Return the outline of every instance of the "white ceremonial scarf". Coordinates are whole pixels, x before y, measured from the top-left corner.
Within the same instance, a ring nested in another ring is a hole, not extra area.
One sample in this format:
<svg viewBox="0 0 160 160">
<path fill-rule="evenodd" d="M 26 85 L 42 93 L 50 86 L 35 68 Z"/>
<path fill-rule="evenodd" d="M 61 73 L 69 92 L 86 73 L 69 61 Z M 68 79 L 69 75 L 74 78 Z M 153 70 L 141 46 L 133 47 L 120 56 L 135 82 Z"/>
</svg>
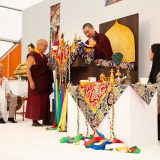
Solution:
<svg viewBox="0 0 160 160">
<path fill-rule="evenodd" d="M 8 117 L 7 108 L 7 101 L 5 95 L 6 97 L 6 93 L 10 93 L 9 92 L 8 80 L 4 77 L 3 78 L 2 85 L 0 85 L 0 111 L 2 115 L 2 117 L 5 121 Z"/>
</svg>

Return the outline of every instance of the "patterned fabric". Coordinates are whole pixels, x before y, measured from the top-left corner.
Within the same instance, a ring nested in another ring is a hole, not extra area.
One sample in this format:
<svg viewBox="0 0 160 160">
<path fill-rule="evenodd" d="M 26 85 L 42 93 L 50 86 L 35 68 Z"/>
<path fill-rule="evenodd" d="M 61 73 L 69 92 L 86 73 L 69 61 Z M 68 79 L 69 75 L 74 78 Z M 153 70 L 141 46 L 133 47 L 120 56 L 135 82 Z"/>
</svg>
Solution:
<svg viewBox="0 0 160 160">
<path fill-rule="evenodd" d="M 157 87 L 156 85 L 151 85 L 135 84 L 131 84 L 130 86 L 134 89 L 141 98 L 148 104 L 149 104 L 153 97 Z M 122 94 L 124 90 L 125 90 L 128 85 L 126 84 L 122 84 L 124 85 L 114 85 L 113 89 L 114 95 L 114 104 Z"/>
<path fill-rule="evenodd" d="M 80 93 L 84 98 L 86 103 L 90 106 L 93 112 L 95 112 L 97 108 L 99 108 L 100 103 L 101 103 L 104 98 L 107 91 L 107 87 L 108 87 L 106 84 L 102 83 L 103 84 L 99 83 L 90 83 L 90 84 L 83 86 L 80 85 L 79 87 Z"/>
<path fill-rule="evenodd" d="M 113 91 L 110 91 L 109 86 L 108 84 L 95 83 L 91 83 L 84 86 L 72 86 L 71 89 L 71 94 L 75 100 L 75 102 L 77 97 L 78 99 L 78 105 L 80 109 L 81 109 L 85 117 L 93 130 L 95 130 L 101 122 L 103 119 L 109 112 L 112 107 L 113 103 L 114 105 L 118 99 L 122 94 L 125 89 L 126 89 L 128 85 L 126 84 L 118 84 L 113 86 Z M 156 85 L 148 85 L 136 84 L 132 84 L 131 86 L 144 101 L 148 104 L 149 104 L 156 91 Z"/>
<path fill-rule="evenodd" d="M 69 64 L 73 64 L 75 59 L 76 59 L 77 55 L 80 55 L 85 64 L 90 64 L 92 63 L 94 59 L 94 55 L 95 51 L 94 48 L 88 48 L 84 46 L 80 45 L 81 46 L 77 48 L 76 45 L 75 45 L 71 47 L 68 45 L 67 44 L 65 45 L 64 41 L 62 41 L 61 45 L 57 47 L 57 50 L 51 50 L 47 55 L 49 68 L 53 70 L 58 68 L 58 71 L 62 73 L 62 72 L 66 72 L 69 65 Z"/>
<path fill-rule="evenodd" d="M 84 97 L 80 94 L 78 100 L 78 104 L 84 115 L 90 125 L 93 130 L 95 130 L 101 122 L 105 116 L 109 111 L 111 107 L 112 104 L 111 104 L 113 96 L 111 93 L 107 93 L 109 94 L 106 94 L 104 98 L 100 104 L 98 108 L 93 108 L 87 104 L 85 100 L 84 101 Z"/>
<path fill-rule="evenodd" d="M 77 99 L 79 95 L 79 86 L 77 85 L 78 86 L 74 86 L 72 85 L 69 89 L 69 91 L 71 94 L 74 100 L 76 101 L 76 97 Z"/>
<path fill-rule="evenodd" d="M 57 69 L 56 68 L 56 60 L 57 59 L 53 58 L 52 53 L 48 53 L 46 56 L 48 60 L 48 64 L 50 69 L 53 70 Z"/>
<path fill-rule="evenodd" d="M 75 59 L 78 54 L 77 49 L 75 52 L 71 52 L 70 55 L 70 64 L 74 64 L 73 63 Z M 69 63 L 69 62 L 68 61 L 68 63 Z"/>
<path fill-rule="evenodd" d="M 95 59 L 94 54 L 95 52 L 93 48 L 80 47 L 79 50 L 79 56 L 80 54 L 85 64 L 91 64 L 92 61 L 93 63 L 94 57 Z"/>
<path fill-rule="evenodd" d="M 105 67 L 110 67 L 111 68 L 116 67 L 116 64 L 112 61 L 110 61 L 102 59 L 97 59 L 99 60 L 95 60 L 94 63 L 96 66 Z M 125 69 L 134 70 L 134 63 L 130 62 L 122 62 L 120 65 L 120 69 Z"/>
<path fill-rule="evenodd" d="M 120 96 L 121 96 L 123 92 L 127 87 L 129 85 L 125 84 L 127 85 L 123 84 L 124 85 L 120 84 L 115 85 L 113 87 L 114 99 L 114 103 L 116 103 L 116 102 Z"/>
<path fill-rule="evenodd" d="M 112 106 L 113 102 L 113 94 L 112 92 L 108 92 L 108 84 L 102 84 L 102 87 L 100 83 L 95 83 L 97 84 L 92 84 L 81 87 L 79 86 L 72 86 L 70 92 L 76 102 L 77 97 L 78 99 L 78 105 L 88 122 L 93 130 L 95 130 L 101 122 L 107 113 L 108 113 Z M 88 96 L 85 96 L 86 95 Z"/>
<path fill-rule="evenodd" d="M 79 55 L 80 55 L 85 64 L 91 64 L 92 61 L 93 63 L 94 57 L 94 49 L 89 48 L 82 46 L 78 47 L 80 48 L 75 49 L 75 51 L 70 53 L 70 64 L 73 64 L 74 61 L 78 54 Z"/>
<path fill-rule="evenodd" d="M 132 84 L 131 86 L 143 100 L 148 104 L 149 104 L 152 99 L 152 98 L 154 95 L 154 94 L 156 91 L 157 86 L 155 85 L 151 85 L 147 84 L 149 85 L 139 84 Z"/>
</svg>

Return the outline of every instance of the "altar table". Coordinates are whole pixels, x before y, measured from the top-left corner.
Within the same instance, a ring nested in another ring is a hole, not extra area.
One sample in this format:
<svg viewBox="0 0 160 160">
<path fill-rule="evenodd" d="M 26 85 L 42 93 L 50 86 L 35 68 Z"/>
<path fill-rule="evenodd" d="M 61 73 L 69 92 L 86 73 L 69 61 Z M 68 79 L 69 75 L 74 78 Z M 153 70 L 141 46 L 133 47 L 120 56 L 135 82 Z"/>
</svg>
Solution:
<svg viewBox="0 0 160 160">
<path fill-rule="evenodd" d="M 115 103 L 114 106 L 114 130 L 116 137 L 124 142 L 129 146 L 131 146 L 138 145 L 139 147 L 144 146 L 153 146 L 158 144 L 157 127 L 157 92 L 156 90 L 152 96 L 152 98 L 148 104 L 138 95 L 134 88 L 129 85 L 128 85 Z M 69 92 L 68 101 L 68 112 L 67 131 L 67 135 L 69 136 L 73 136 L 77 135 L 77 114 L 79 114 L 79 129 L 80 133 L 86 135 L 87 131 L 86 122 L 85 117 L 81 110 L 81 109 L 78 108 L 79 112 L 77 112 L 77 104 L 70 93 Z M 108 116 L 106 115 L 98 126 L 98 131 L 105 135 L 108 139 L 109 138 L 110 132 L 110 128 Z M 93 131 L 90 125 L 88 125 L 89 133 L 93 135 Z"/>
</svg>

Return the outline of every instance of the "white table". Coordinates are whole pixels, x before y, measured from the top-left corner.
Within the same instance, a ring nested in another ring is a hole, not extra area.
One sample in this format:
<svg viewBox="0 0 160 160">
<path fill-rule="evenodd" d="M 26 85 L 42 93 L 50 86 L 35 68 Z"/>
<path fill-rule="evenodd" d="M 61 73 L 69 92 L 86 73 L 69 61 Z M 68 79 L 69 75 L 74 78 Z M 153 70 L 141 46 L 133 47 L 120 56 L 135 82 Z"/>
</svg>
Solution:
<svg viewBox="0 0 160 160">
<path fill-rule="evenodd" d="M 115 104 L 115 118 L 114 125 L 115 131 L 117 138 L 125 142 L 128 146 L 132 146 L 136 145 L 140 147 L 145 146 L 157 145 L 158 144 L 157 127 L 157 93 L 155 93 L 153 98 L 149 105 L 140 98 L 137 94 L 132 88 L 131 86 L 128 86 L 121 96 L 120 97 Z M 77 109 L 76 104 L 74 100 L 70 94 L 69 93 L 68 100 L 68 110 L 67 135 L 70 136 L 75 136 L 77 133 Z M 107 116 L 106 116 L 100 124 L 98 128 L 98 132 L 99 131 L 102 133 L 108 138 L 110 134 L 109 129 L 109 122 Z M 85 123 L 85 118 L 83 114 L 79 108 L 80 120 L 80 133 L 86 135 L 87 131 L 87 129 Z M 93 131 L 89 125 L 89 130 L 92 135 Z"/>
<path fill-rule="evenodd" d="M 20 112 L 16 111 L 16 115 L 17 113 L 22 114 L 23 120 L 24 122 L 25 109 L 26 111 L 25 106 L 26 108 L 26 102 L 28 94 L 28 81 L 19 79 L 20 80 L 9 80 L 9 85 L 10 89 L 12 92 L 14 94 L 18 96 L 22 97 L 22 106 L 19 111 Z"/>
<path fill-rule="evenodd" d="M 24 80 L 20 80 L 20 79 L 18 80 L 9 80 L 9 86 L 13 94 L 23 97 L 25 97 L 25 99 L 28 95 L 28 81 Z M 50 104 L 51 108 L 50 106 L 50 111 L 53 111 L 53 107 L 52 104 L 53 106 L 52 99 L 54 99 L 54 92 L 52 92 L 52 94 L 50 96 Z M 25 106 L 27 105 L 23 103 L 23 106 Z M 53 85 L 54 87 L 54 84 Z"/>
<path fill-rule="evenodd" d="M 23 97 L 28 95 L 28 81 L 24 80 L 19 80 L 21 79 L 17 80 L 9 80 L 9 84 L 10 90 L 11 90 L 13 94 Z"/>
</svg>

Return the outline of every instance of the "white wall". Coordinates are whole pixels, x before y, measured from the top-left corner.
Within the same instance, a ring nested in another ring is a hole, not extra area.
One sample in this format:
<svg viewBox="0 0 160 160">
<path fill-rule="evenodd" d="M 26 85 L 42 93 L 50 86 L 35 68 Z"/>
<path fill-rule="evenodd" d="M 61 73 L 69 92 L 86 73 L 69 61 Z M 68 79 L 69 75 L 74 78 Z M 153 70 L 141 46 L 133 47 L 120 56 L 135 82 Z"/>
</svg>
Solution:
<svg viewBox="0 0 160 160">
<path fill-rule="evenodd" d="M 83 6 L 81 1 L 77 0 L 44 0 L 44 1 L 27 9 L 23 11 L 22 30 L 22 53 L 23 53 L 22 57 L 22 61 L 24 61 L 27 54 L 27 45 L 30 43 L 36 44 L 36 41 L 40 38 L 44 38 L 49 40 L 50 34 L 49 36 L 50 28 L 50 6 L 51 6 L 57 3 L 61 2 L 60 25 L 61 29 L 61 30 L 65 35 L 65 39 L 70 41 L 69 42 L 71 43 L 75 34 L 80 35 L 84 38 L 84 35 L 81 28 L 84 23 L 89 22 L 94 18 L 92 16 L 93 6 L 90 10 L 88 7 L 89 3 L 93 0 L 86 0 L 85 5 L 86 6 Z M 82 12 L 82 7 L 83 7 L 84 12 Z"/>
<path fill-rule="evenodd" d="M 22 37 L 22 47 L 23 55 L 22 57 L 24 61 L 27 51 L 27 45 L 31 42 L 35 44 L 37 39 L 41 38 L 45 38 L 49 40 L 50 12 L 50 6 L 51 6 L 61 1 L 61 15 L 60 24 L 61 30 L 65 35 L 65 39 L 71 43 L 75 34 L 80 35 L 84 40 L 85 37 L 82 31 L 82 25 L 87 22 L 92 23 L 97 31 L 99 30 L 99 24 L 119 18 L 127 16 L 132 14 L 139 13 L 139 76 L 148 76 L 150 70 L 151 64 L 148 59 L 148 51 L 152 43 L 160 42 L 160 34 L 159 30 L 160 26 L 160 22 L 159 20 L 160 14 L 159 10 L 160 2 L 159 0 L 145 1 L 147 0 L 124 0 L 108 6 L 104 6 L 105 0 L 46 0 L 38 4 L 23 11 Z"/>
<path fill-rule="evenodd" d="M 29 8 L 24 10 L 22 16 L 22 62 L 24 61 L 28 52 L 27 49 L 27 45 L 31 43 L 36 44 L 36 41 L 41 38 L 43 38 L 49 40 L 50 30 L 50 4 L 51 6 L 54 0 L 51 1 L 47 0 L 46 0 Z"/>
</svg>

